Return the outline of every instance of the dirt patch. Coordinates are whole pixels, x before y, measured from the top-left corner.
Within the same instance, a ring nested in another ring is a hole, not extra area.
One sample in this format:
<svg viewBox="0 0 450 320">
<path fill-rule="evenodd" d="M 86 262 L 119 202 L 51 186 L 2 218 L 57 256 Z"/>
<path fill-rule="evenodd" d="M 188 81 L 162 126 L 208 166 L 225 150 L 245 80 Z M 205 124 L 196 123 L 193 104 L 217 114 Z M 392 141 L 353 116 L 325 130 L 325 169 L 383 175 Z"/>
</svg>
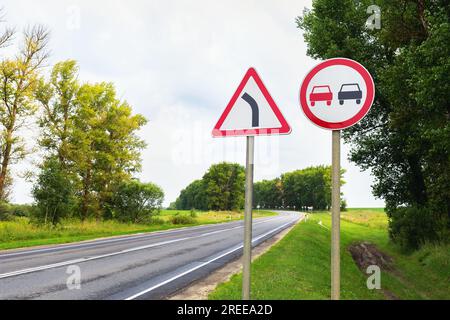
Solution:
<svg viewBox="0 0 450 320">
<path fill-rule="evenodd" d="M 354 244 L 348 247 L 348 249 L 357 266 L 365 275 L 368 267 L 374 265 L 378 266 L 382 270 L 393 274 L 398 276 L 398 273 L 395 269 L 393 263 L 393 259 L 389 256 L 381 251 L 373 244 L 366 242 Z M 400 300 L 395 294 L 388 290 L 382 288 L 381 290 L 385 297 L 389 300 Z"/>
<path fill-rule="evenodd" d="M 169 297 L 168 300 L 207 300 L 210 293 L 221 283 L 228 281 L 235 274 L 241 272 L 242 268 L 242 258 L 239 258 L 216 270 L 207 277 L 196 282 Z M 274 245 L 279 242 L 282 238 L 294 228 L 296 224 L 284 230 L 256 247 L 252 251 L 252 261 L 256 259 L 270 249 Z M 298 223 L 303 219 L 299 219 L 297 223 Z"/>
<path fill-rule="evenodd" d="M 393 270 L 393 259 L 389 256 L 381 251 L 373 244 L 366 242 L 351 245 L 348 249 L 353 259 L 358 266 L 361 271 L 366 272 L 367 268 L 372 265 L 375 265 L 381 268 L 382 270 L 391 271 Z"/>
</svg>

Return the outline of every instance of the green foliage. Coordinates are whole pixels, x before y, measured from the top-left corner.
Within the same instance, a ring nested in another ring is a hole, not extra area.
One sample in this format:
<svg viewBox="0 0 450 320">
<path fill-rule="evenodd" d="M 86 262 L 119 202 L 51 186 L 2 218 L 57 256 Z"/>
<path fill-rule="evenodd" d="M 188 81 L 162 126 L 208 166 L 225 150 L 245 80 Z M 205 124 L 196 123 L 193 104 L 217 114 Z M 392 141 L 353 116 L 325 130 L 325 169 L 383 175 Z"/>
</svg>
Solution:
<svg viewBox="0 0 450 320">
<path fill-rule="evenodd" d="M 208 210 L 227 210 L 229 211 L 241 209 L 244 205 L 245 191 L 245 169 L 240 164 L 221 163 L 220 164 L 212 165 L 206 174 L 204 175 L 203 180 L 206 190 L 206 196 L 208 200 Z"/>
<path fill-rule="evenodd" d="M 123 223 L 113 219 L 89 219 L 82 221 L 76 217 L 70 217 L 63 220 L 56 226 L 32 223 L 30 225 L 30 219 L 26 217 L 13 217 L 8 221 L 0 221 L 0 250 L 34 246 L 74 242 L 105 237 L 129 234 L 158 231 L 177 228 L 184 226 L 180 224 L 175 225 L 171 222 L 171 218 L 176 214 L 189 216 L 189 211 L 177 211 L 161 210 L 157 215 L 153 215 L 143 223 L 135 224 L 128 222 Z M 200 225 L 216 223 L 221 223 L 243 219 L 243 214 L 236 212 L 201 212 L 193 225 Z M 254 217 L 264 217 L 277 215 L 272 212 L 259 211 L 254 213 Z"/>
<path fill-rule="evenodd" d="M 78 206 L 77 214 L 84 220 L 92 215 L 98 219 L 105 218 L 113 218 L 112 205 L 115 190 L 131 179 L 134 173 L 139 172 L 141 165 L 140 152 L 145 146 L 144 141 L 137 136 L 137 132 L 146 122 L 144 116 L 132 114 L 132 107 L 125 101 L 117 99 L 114 85 L 110 83 L 87 84 L 80 84 L 77 79 L 79 70 L 75 61 L 69 60 L 55 64 L 49 80 L 41 79 L 33 94 L 43 110 L 39 123 L 42 133 L 39 143 L 42 148 L 47 151 L 47 158 L 52 157 L 57 158 L 64 173 L 70 180 L 74 188 Z M 131 219 L 139 219 L 134 215 Z M 120 217 L 130 217 L 125 214 Z"/>
<path fill-rule="evenodd" d="M 32 192 L 34 198 L 36 202 L 36 207 L 33 216 L 39 223 L 50 224 L 56 225 L 61 219 L 70 215 L 74 202 L 74 193 L 72 181 L 62 168 L 58 160 L 54 158 L 49 158 L 42 166 L 41 171 Z"/>
<path fill-rule="evenodd" d="M 195 208 L 202 210 L 208 210 L 208 200 L 206 196 L 206 188 L 203 180 L 197 180 L 193 182 L 183 190 L 181 192 L 175 203 L 175 208 L 179 210 L 189 210 Z"/>
<path fill-rule="evenodd" d="M 166 224 L 166 220 L 165 220 L 160 217 L 154 215 L 149 218 L 148 218 L 146 222 L 151 225 L 162 225 Z"/>
<path fill-rule="evenodd" d="M 114 217 L 120 221 L 125 222 L 141 223 L 150 221 L 149 219 L 154 215 L 158 213 L 161 207 L 164 196 L 163 190 L 153 183 L 143 183 L 136 180 L 132 180 L 127 182 L 122 182 L 114 194 L 112 202 L 112 209 L 114 213 Z"/>
<path fill-rule="evenodd" d="M 0 221 L 7 221 L 11 220 L 12 216 L 10 213 L 9 208 L 9 207 L 8 203 L 1 201 L 0 202 Z"/>
<path fill-rule="evenodd" d="M 194 218 L 198 218 L 196 217 L 198 216 L 196 211 L 194 210 L 196 209 L 191 209 L 190 212 L 190 217 Z"/>
<path fill-rule="evenodd" d="M 256 182 L 254 185 L 254 196 L 253 201 L 254 203 L 254 207 L 267 208 L 274 208 L 281 207 L 283 203 L 283 187 L 282 182 L 280 178 L 277 178 L 273 180 L 264 180 L 260 182 Z"/>
<path fill-rule="evenodd" d="M 346 212 L 347 210 L 347 203 L 345 199 L 341 199 L 341 206 L 340 208 L 341 212 Z"/>
<path fill-rule="evenodd" d="M 0 221 L 7 221 L 12 220 L 17 217 L 29 217 L 32 215 L 32 211 L 33 209 L 32 205 L 24 204 L 13 204 L 5 202 L 0 202 Z"/>
<path fill-rule="evenodd" d="M 388 219 L 382 209 L 350 209 L 341 217 L 341 298 L 347 300 L 390 299 L 395 296 L 402 300 L 433 299 L 449 300 L 450 296 L 450 287 L 447 282 L 450 277 L 450 245 L 426 245 L 412 254 L 405 254 L 389 241 L 387 230 Z M 285 237 L 252 263 L 252 298 L 256 300 L 286 299 L 299 300 L 317 299 L 330 300 L 330 232 L 318 224 L 320 220 L 323 226 L 331 228 L 331 217 L 329 212 L 309 214 L 307 221 L 300 222 Z M 367 274 L 358 269 L 348 249 L 351 244 L 369 242 L 376 245 L 379 250 L 393 258 L 393 268 L 389 270 L 382 268 L 381 275 L 383 290 L 368 290 L 367 285 Z M 229 281 L 221 284 L 209 295 L 209 299 L 241 299 L 242 285 L 242 275 L 234 275 Z"/>
<path fill-rule="evenodd" d="M 331 167 L 327 166 L 316 166 L 283 174 L 280 178 L 268 181 L 266 180 L 255 183 L 254 192 L 254 205 L 263 208 L 295 208 L 300 210 L 305 207 L 312 207 L 316 210 L 322 210 L 330 208 L 331 204 Z M 341 185 L 345 184 L 345 180 L 341 179 Z M 346 172 L 342 169 L 341 176 Z"/>
<path fill-rule="evenodd" d="M 442 221 L 442 215 L 436 214 L 435 211 L 425 207 L 420 208 L 416 207 L 405 207 L 403 208 L 398 208 L 394 211 L 390 213 L 391 222 L 389 228 L 390 237 L 404 250 L 417 249 L 429 242 L 438 242 L 442 241 L 444 235 L 440 234 L 447 221 Z"/>
<path fill-rule="evenodd" d="M 238 164 L 224 163 L 212 165 L 201 180 L 196 180 L 183 190 L 181 192 L 175 204 L 176 208 L 180 210 L 187 210 L 195 208 L 201 210 L 218 210 L 229 211 L 241 209 L 244 205 L 245 189 L 244 185 L 245 179 L 245 169 Z"/>
<path fill-rule="evenodd" d="M 35 92 L 36 99 L 40 104 L 43 112 L 39 120 L 39 124 L 42 130 L 39 142 L 41 147 L 57 155 L 61 163 L 65 165 L 69 165 L 71 147 L 69 139 L 73 133 L 74 127 L 74 119 L 76 108 L 77 108 L 75 103 L 79 88 L 77 77 L 79 69 L 75 60 L 67 60 L 56 64 L 53 68 L 48 82 L 41 78 Z"/>
<path fill-rule="evenodd" d="M 77 96 L 76 104 L 77 108 L 74 119 L 74 130 L 70 138 L 73 169 L 80 179 L 81 191 L 80 211 L 83 218 L 92 215 L 101 217 L 105 208 L 111 200 L 115 188 L 123 181 L 129 180 L 134 172 L 140 171 L 140 150 L 146 145 L 136 134 L 137 130 L 147 122 L 142 115 L 132 115 L 132 111 L 127 102 L 117 100 L 113 84 L 101 83 L 99 84 L 85 84 L 81 86 Z"/>
<path fill-rule="evenodd" d="M 370 169 L 375 177 L 374 195 L 386 200 L 387 212 L 391 214 L 391 223 L 395 224 L 397 218 L 402 226 L 406 214 L 411 214 L 411 219 L 419 219 L 412 225 L 418 225 L 421 218 L 418 209 L 400 210 L 401 214 L 395 214 L 400 207 L 428 208 L 442 220 L 445 215 L 450 222 L 450 118 L 450 12 L 447 0 L 433 1 L 381 0 L 376 3 L 382 10 L 380 30 L 370 31 L 364 27 L 368 16 L 365 11 L 372 1 L 330 0 L 315 0 L 311 10 L 304 13 L 297 21 L 299 27 L 303 29 L 309 56 L 320 59 L 346 57 L 359 61 L 370 71 L 374 78 L 377 90 L 374 105 L 366 118 L 358 124 L 344 131 L 344 139 L 353 145 L 349 158 L 363 169 Z M 393 239 L 416 238 L 411 244 L 423 242 L 419 236 L 403 234 L 409 229 L 394 227 L 391 234 Z M 448 234 L 450 224 L 442 226 L 441 234 Z M 432 232 L 428 235 L 431 242 L 435 237 Z"/>
<path fill-rule="evenodd" d="M 190 216 L 181 214 L 176 214 L 170 218 L 171 223 L 175 225 L 189 225 L 194 224 L 197 222 L 196 219 Z"/>
<path fill-rule="evenodd" d="M 263 209 L 284 208 L 297 208 L 312 207 L 316 210 L 328 209 L 331 205 L 331 168 L 326 166 L 317 166 L 284 174 L 279 178 L 272 180 L 265 180 L 254 184 L 254 207 L 258 206 Z M 175 203 L 175 207 L 180 210 L 187 210 L 195 208 L 202 210 L 237 210 L 243 208 L 245 195 L 245 169 L 238 164 L 221 163 L 212 166 L 201 180 L 197 180 L 192 183 L 181 192 Z M 341 176 L 346 172 L 342 169 Z M 341 179 L 341 185 L 346 183 Z M 341 205 L 346 206 L 345 200 Z"/>
<path fill-rule="evenodd" d="M 37 85 L 39 70 L 45 62 L 48 56 L 46 48 L 48 42 L 49 34 L 47 30 L 41 26 L 36 26 L 25 30 L 22 42 L 18 51 L 13 58 L 0 58 L 0 201 L 7 201 L 12 183 L 11 166 L 15 164 L 20 160 L 24 159 L 29 152 L 22 134 L 21 130 L 29 124 L 37 110 L 37 105 L 33 95 L 34 90 Z M 7 29 L 4 37 L 0 38 L 0 47 L 8 43 L 13 37 L 14 29 Z"/>
<path fill-rule="evenodd" d="M 176 210 L 176 202 L 174 201 L 175 202 L 171 202 L 167 208 L 167 210 Z"/>
</svg>

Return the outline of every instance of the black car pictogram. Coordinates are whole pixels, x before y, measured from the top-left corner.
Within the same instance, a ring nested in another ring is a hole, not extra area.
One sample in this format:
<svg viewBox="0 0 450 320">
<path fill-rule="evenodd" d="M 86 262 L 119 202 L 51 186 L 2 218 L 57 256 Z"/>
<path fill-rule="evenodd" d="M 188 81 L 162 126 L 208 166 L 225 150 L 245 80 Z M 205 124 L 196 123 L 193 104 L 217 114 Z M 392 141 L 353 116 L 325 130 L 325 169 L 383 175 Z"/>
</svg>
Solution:
<svg viewBox="0 0 450 320">
<path fill-rule="evenodd" d="M 338 94 L 338 98 L 340 105 L 343 105 L 345 100 L 356 100 L 356 103 L 360 105 L 362 97 L 362 92 L 359 86 L 360 85 L 356 83 L 352 83 L 350 84 L 343 84 Z"/>
</svg>

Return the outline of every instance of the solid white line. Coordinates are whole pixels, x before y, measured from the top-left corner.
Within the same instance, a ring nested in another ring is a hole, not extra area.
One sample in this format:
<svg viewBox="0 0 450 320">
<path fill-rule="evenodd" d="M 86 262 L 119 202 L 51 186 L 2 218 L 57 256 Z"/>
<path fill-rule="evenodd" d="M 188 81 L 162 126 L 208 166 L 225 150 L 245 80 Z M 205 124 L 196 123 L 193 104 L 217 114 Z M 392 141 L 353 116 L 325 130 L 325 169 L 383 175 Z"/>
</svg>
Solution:
<svg viewBox="0 0 450 320">
<path fill-rule="evenodd" d="M 154 290 L 183 276 L 199 269 L 213 262 L 234 252 L 244 247 L 240 245 L 228 251 L 197 266 L 176 275 L 147 289 L 133 295 L 124 300 L 132 300 L 136 298 Z M 264 237 L 281 229 L 294 222 L 292 221 L 289 222 L 253 239 L 252 242 L 253 243 Z"/>
<path fill-rule="evenodd" d="M 30 254 L 38 253 L 50 251 L 61 251 L 66 249 L 70 249 L 88 246 L 98 245 L 124 241 L 131 240 L 137 240 L 142 239 L 149 238 L 153 236 L 164 235 L 169 235 L 175 233 L 179 233 L 184 231 L 193 230 L 223 225 L 230 223 L 231 222 L 224 222 L 222 223 L 205 225 L 190 227 L 184 227 L 173 230 L 153 231 L 155 232 L 142 233 L 129 236 L 121 236 L 120 238 L 92 240 L 77 244 L 60 245 L 55 247 L 38 249 L 27 250 L 9 253 L 0 254 L 0 258 L 16 256 Z M 259 219 L 266 219 L 260 222 L 261 223 L 271 221 L 279 218 L 283 216 L 278 216 L 271 218 L 256 218 Z M 238 220 L 233 222 L 243 222 Z"/>
<path fill-rule="evenodd" d="M 123 250 L 107 254 L 84 258 L 67 261 L 41 266 L 19 270 L 6 273 L 0 275 L 0 279 L 11 277 L 34 272 L 55 268 L 70 265 L 91 261 L 123 254 L 155 247 L 166 245 L 182 241 L 194 239 L 203 237 L 236 229 L 243 228 L 243 226 L 236 226 L 236 227 L 219 230 L 202 234 L 196 236 L 188 237 L 160 242 L 152 244 Z M 273 220 L 263 220 L 265 221 L 260 221 L 254 224 L 260 224 L 268 222 Z"/>
</svg>

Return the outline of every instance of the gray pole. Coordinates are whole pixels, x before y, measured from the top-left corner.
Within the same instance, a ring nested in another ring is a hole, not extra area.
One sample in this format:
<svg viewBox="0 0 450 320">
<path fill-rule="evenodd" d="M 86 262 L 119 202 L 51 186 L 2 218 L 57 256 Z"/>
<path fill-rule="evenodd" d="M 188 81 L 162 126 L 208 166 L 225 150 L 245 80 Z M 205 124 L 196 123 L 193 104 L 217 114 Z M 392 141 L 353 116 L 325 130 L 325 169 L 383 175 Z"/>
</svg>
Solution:
<svg viewBox="0 0 450 320">
<path fill-rule="evenodd" d="M 243 275 L 242 296 L 243 300 L 250 300 L 250 293 L 251 283 L 250 279 L 251 269 L 251 261 L 252 239 L 252 209 L 253 187 L 254 158 L 254 136 L 248 136 L 247 139 L 246 162 L 246 170 L 245 193 L 245 206 L 244 229 L 244 241 L 243 264 Z"/>
<path fill-rule="evenodd" d="M 340 137 L 341 133 L 339 129 L 332 131 L 332 214 L 331 259 L 331 300 L 340 300 Z"/>
</svg>

